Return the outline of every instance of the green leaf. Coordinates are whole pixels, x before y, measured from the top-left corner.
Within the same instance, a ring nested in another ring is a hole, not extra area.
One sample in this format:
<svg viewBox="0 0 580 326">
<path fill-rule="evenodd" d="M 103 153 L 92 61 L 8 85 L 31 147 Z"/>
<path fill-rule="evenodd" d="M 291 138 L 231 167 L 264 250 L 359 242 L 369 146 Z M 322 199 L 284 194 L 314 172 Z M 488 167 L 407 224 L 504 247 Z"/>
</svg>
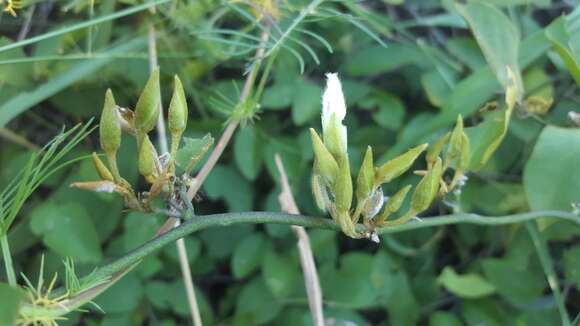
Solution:
<svg viewBox="0 0 580 326">
<path fill-rule="evenodd" d="M 231 267 L 233 274 L 236 278 L 242 278 L 247 276 L 255 270 L 261 263 L 266 251 L 266 241 L 262 235 L 250 235 L 246 237 L 239 243 L 234 252 L 231 261 Z M 227 242 L 227 239 L 223 240 Z"/>
<path fill-rule="evenodd" d="M 231 211 L 236 211 L 241 212 L 251 210 L 253 205 L 254 192 L 249 182 L 240 175 L 235 169 L 221 165 L 216 165 L 207 178 L 204 184 L 207 195 L 213 199 L 224 199 Z"/>
<path fill-rule="evenodd" d="M 407 65 L 414 64 L 423 65 L 427 61 L 422 51 L 413 45 L 398 44 L 394 43 L 386 47 L 378 46 L 366 48 L 357 51 L 349 56 L 345 64 L 345 69 L 347 74 L 354 77 L 359 76 L 373 76 L 392 71 Z"/>
<path fill-rule="evenodd" d="M 517 93 L 517 98 L 521 99 L 523 92 L 523 85 L 518 60 L 520 42 L 520 38 L 517 30 L 511 21 L 502 12 L 491 5 L 480 2 L 471 2 L 465 5 L 457 5 L 458 10 L 468 23 L 485 57 L 495 74 L 498 80 L 505 90 L 512 84 L 507 72 L 508 66 L 514 74 Z"/>
<path fill-rule="evenodd" d="M 237 298 L 236 311 L 236 315 L 244 315 L 251 319 L 246 324 L 248 325 L 258 325 L 266 323 L 273 320 L 280 312 L 282 308 L 281 304 L 273 295 L 265 284 L 260 278 L 256 278 L 242 289 Z"/>
<path fill-rule="evenodd" d="M 177 152 L 176 157 L 176 165 L 182 168 L 187 172 L 191 171 L 197 162 L 198 162 L 203 158 L 205 154 L 213 144 L 213 139 L 210 134 L 206 134 L 203 138 L 195 138 L 183 137 L 182 146 Z"/>
<path fill-rule="evenodd" d="M 507 132 L 509 121 L 511 117 L 511 112 L 506 109 L 498 109 L 484 115 L 484 120 L 479 124 L 473 127 L 465 128 L 465 132 L 466 132 L 470 141 L 471 156 L 470 169 L 476 170 L 480 169 L 484 166 L 499 147 Z"/>
<path fill-rule="evenodd" d="M 264 281 L 274 296 L 279 297 L 287 297 L 297 289 L 300 289 L 303 284 L 300 284 L 300 270 L 296 261 L 291 257 L 278 254 L 272 251 L 268 251 L 262 263 L 262 270 Z"/>
<path fill-rule="evenodd" d="M 243 175 L 250 180 L 255 180 L 261 170 L 263 159 L 261 139 L 255 126 L 248 126 L 244 127 L 239 130 L 234 141 L 234 158 Z"/>
<path fill-rule="evenodd" d="M 552 43 L 556 51 L 561 58 L 576 82 L 577 85 L 580 85 L 580 57 L 574 53 L 573 49 L 570 46 L 571 36 L 567 27 L 566 16 L 563 16 L 552 22 L 545 30 L 546 36 Z"/>
<path fill-rule="evenodd" d="M 481 276 L 475 273 L 471 273 L 460 275 L 455 272 L 453 268 L 448 266 L 444 268 L 438 279 L 438 280 L 447 290 L 461 298 L 470 299 L 485 297 L 493 294 L 496 290 L 494 286 Z"/>
<path fill-rule="evenodd" d="M 496 288 L 498 293 L 514 304 L 526 304 L 541 296 L 543 291 L 546 286 L 545 278 L 540 269 L 525 265 L 518 264 L 506 259 L 486 259 L 482 261 L 484 273 L 489 281 Z"/>
<path fill-rule="evenodd" d="M 24 91 L 2 103 L 0 107 L 0 127 L 4 127 L 7 123 L 20 114 L 46 99 L 70 86 L 84 78 L 93 74 L 115 58 L 116 55 L 137 49 L 145 44 L 145 38 L 138 38 L 131 41 L 123 43 L 103 53 L 104 58 L 95 58 L 77 63 L 58 75 L 50 77 L 50 80 L 31 91 Z"/>
<path fill-rule="evenodd" d="M 292 104 L 292 118 L 294 123 L 300 126 L 320 115 L 321 111 L 321 104 L 322 89 L 316 84 L 307 80 L 302 80 L 297 82 L 295 87 L 294 98 Z"/>
<path fill-rule="evenodd" d="M 95 299 L 95 303 L 99 305 L 106 313 L 116 313 L 129 312 L 135 309 L 138 305 L 144 294 L 143 287 L 136 275 L 129 273 L 123 277 Z"/>
<path fill-rule="evenodd" d="M 278 110 L 286 108 L 291 106 L 295 91 L 294 85 L 287 83 L 277 83 L 272 86 L 265 89 L 262 97 L 261 106 L 265 109 Z"/>
<path fill-rule="evenodd" d="M 17 288 L 11 286 L 5 283 L 0 283 L 0 325 L 13 325 L 15 320 L 18 315 L 18 311 L 20 306 L 21 301 L 25 298 L 25 292 Z"/>
<path fill-rule="evenodd" d="M 528 202 L 532 210 L 570 210 L 571 204 L 580 202 L 580 172 L 578 165 L 580 154 L 580 129 L 569 129 L 552 126 L 546 126 L 542 132 L 524 169 L 523 180 Z"/>
<path fill-rule="evenodd" d="M 56 204 L 49 202 L 36 208 L 32 214 L 30 224 L 33 233 L 42 237 L 43 243 L 63 257 L 72 257 L 75 261 L 96 263 L 102 259 L 102 254 L 98 234 L 92 221 L 84 207 L 76 203 Z M 106 213 L 101 217 L 106 219 Z"/>
<path fill-rule="evenodd" d="M 437 311 L 430 316 L 429 322 L 429 326 L 461 326 L 462 324 L 458 317 L 457 317 L 453 314 L 447 312 Z"/>
<path fill-rule="evenodd" d="M 563 260 L 564 264 L 564 269 L 567 281 L 575 282 L 574 283 L 577 289 L 580 289 L 580 246 L 576 245 L 576 246 L 572 248 L 565 251 Z"/>
</svg>

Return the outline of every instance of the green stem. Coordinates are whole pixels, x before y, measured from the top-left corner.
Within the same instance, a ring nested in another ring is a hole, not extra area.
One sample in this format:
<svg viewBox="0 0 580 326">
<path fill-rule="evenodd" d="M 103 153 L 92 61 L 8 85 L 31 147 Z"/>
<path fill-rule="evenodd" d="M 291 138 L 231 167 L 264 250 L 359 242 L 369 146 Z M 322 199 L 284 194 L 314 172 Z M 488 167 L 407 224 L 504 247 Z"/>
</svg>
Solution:
<svg viewBox="0 0 580 326">
<path fill-rule="evenodd" d="M 328 218 L 313 217 L 275 212 L 245 212 L 241 213 L 231 213 L 197 216 L 187 221 L 179 226 L 149 241 L 118 259 L 97 269 L 90 277 L 94 279 L 107 279 L 108 281 L 79 293 L 59 305 L 55 305 L 53 309 L 43 309 L 43 313 L 54 317 L 62 315 L 72 310 L 77 309 L 97 296 L 126 273 L 142 259 L 166 245 L 194 232 L 208 228 L 227 226 L 237 224 L 257 224 L 264 223 L 294 225 L 306 227 L 336 230 L 340 230 L 340 226 Z M 401 225 L 385 227 L 375 230 L 380 234 L 395 233 L 430 227 L 455 224 L 471 224 L 488 226 L 518 223 L 539 218 L 551 217 L 572 222 L 580 225 L 580 217 L 572 213 L 560 211 L 538 211 L 497 217 L 488 217 L 475 214 L 458 214 L 435 217 L 427 217 L 420 221 L 411 221 Z M 35 310 L 25 305 L 20 314 L 25 317 L 33 312 L 38 314 L 40 310 Z M 356 227 L 362 232 L 366 228 L 360 224 Z"/>
<path fill-rule="evenodd" d="M 560 289 L 558 282 L 558 278 L 554 270 L 552 259 L 548 251 L 547 245 L 537 229 L 537 225 L 531 221 L 527 221 L 525 225 L 531 237 L 549 285 L 553 293 L 561 319 L 562 325 L 567 326 L 572 325 L 565 305 L 565 301 Z"/>
<path fill-rule="evenodd" d="M 11 255 L 8 241 L 8 237 L 7 233 L 2 236 L 0 240 L 0 244 L 2 248 L 2 251 L 8 283 L 12 286 L 16 286 L 17 285 L 16 280 L 16 278 Z"/>
</svg>

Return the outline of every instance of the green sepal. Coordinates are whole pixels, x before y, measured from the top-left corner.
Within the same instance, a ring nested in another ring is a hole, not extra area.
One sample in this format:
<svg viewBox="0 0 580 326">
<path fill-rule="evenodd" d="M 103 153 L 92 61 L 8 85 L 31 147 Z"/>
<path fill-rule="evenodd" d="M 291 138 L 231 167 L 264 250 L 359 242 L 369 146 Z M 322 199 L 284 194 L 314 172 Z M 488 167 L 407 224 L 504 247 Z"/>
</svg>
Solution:
<svg viewBox="0 0 580 326">
<path fill-rule="evenodd" d="M 383 210 L 377 219 L 377 224 L 379 224 L 386 220 L 390 215 L 398 211 L 401 207 L 408 193 L 412 187 L 410 184 L 401 189 L 389 198 L 385 204 Z"/>
<path fill-rule="evenodd" d="M 371 194 L 374 184 L 374 171 L 373 158 L 372 147 L 368 146 L 360 168 L 357 180 L 356 196 L 358 201 L 361 201 L 365 199 Z"/>
<path fill-rule="evenodd" d="M 435 163 L 440 155 L 444 146 L 449 140 L 451 136 L 451 132 L 448 132 L 442 136 L 427 150 L 426 155 L 426 160 L 428 167 L 432 167 Z"/>
<path fill-rule="evenodd" d="M 338 172 L 339 168 L 337 163 L 335 159 L 326 147 L 314 129 L 310 129 L 312 144 L 315 156 L 315 169 L 318 174 L 330 185 L 332 185 L 336 179 Z"/>
<path fill-rule="evenodd" d="M 347 212 L 351 209 L 353 190 L 348 157 L 345 156 L 340 159 L 339 164 L 339 170 L 335 184 L 333 188 L 334 192 L 335 200 L 335 204 L 337 209 L 339 213 L 343 212 Z"/>
<path fill-rule="evenodd" d="M 168 112 L 168 126 L 171 136 L 171 152 L 174 156 L 178 149 L 182 134 L 186 128 L 188 119 L 188 109 L 184 90 L 181 82 L 177 74 L 174 78 L 174 89 Z"/>
<path fill-rule="evenodd" d="M 97 172 L 101 178 L 103 180 L 110 181 L 114 181 L 114 180 L 113 176 L 109 170 L 99 157 L 95 152 L 94 153 L 93 151 L 92 156 L 93 163 Z"/>
<path fill-rule="evenodd" d="M 329 151 L 335 158 L 337 160 L 342 156 L 346 154 L 347 150 L 345 146 L 346 140 L 343 139 L 345 136 L 343 132 L 344 127 L 337 117 L 335 113 L 332 113 L 330 120 L 327 126 L 323 132 L 323 136 L 324 142 Z"/>
<path fill-rule="evenodd" d="M 156 153 L 155 149 L 148 136 L 146 134 L 143 139 L 143 142 L 140 147 L 139 154 L 139 158 L 138 167 L 139 173 L 145 177 L 148 182 L 154 183 L 158 174 L 156 167 Z"/>
</svg>

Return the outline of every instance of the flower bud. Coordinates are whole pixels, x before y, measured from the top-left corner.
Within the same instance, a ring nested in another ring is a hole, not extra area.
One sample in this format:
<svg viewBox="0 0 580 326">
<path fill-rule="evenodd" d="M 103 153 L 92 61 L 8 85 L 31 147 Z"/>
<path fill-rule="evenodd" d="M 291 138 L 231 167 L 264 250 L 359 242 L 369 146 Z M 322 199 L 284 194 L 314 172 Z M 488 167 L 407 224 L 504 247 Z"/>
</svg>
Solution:
<svg viewBox="0 0 580 326">
<path fill-rule="evenodd" d="M 463 131 L 462 138 L 462 146 L 460 159 L 458 164 L 458 168 L 462 171 L 467 171 L 469 168 L 471 157 L 470 141 L 466 133 L 464 132 Z"/>
<path fill-rule="evenodd" d="M 426 155 L 426 161 L 429 168 L 433 166 L 437 160 L 444 146 L 448 141 L 451 135 L 451 133 L 447 132 L 446 134 L 441 137 L 427 150 Z"/>
<path fill-rule="evenodd" d="M 361 236 L 357 233 L 355 229 L 355 225 L 351 219 L 350 215 L 349 215 L 348 211 L 341 211 L 336 218 L 337 222 L 340 226 L 344 234 L 352 238 L 360 238 Z"/>
<path fill-rule="evenodd" d="M 135 108 L 135 127 L 140 138 L 145 134 L 153 130 L 157 122 L 159 113 L 160 103 L 159 69 L 157 67 L 150 76 L 139 98 Z"/>
<path fill-rule="evenodd" d="M 449 147 L 447 153 L 446 160 L 452 161 L 460 157 L 462 151 L 463 145 L 462 146 L 463 140 L 463 136 L 464 132 L 463 125 L 463 121 L 461 115 L 458 115 L 456 125 L 454 129 L 451 134 L 449 141 Z"/>
<path fill-rule="evenodd" d="M 421 180 L 417 186 L 413 195 L 411 202 L 411 212 L 419 213 L 427 209 L 435 198 L 437 194 L 439 189 L 440 181 L 443 171 L 442 166 L 442 162 L 439 157 L 433 167 L 429 170 Z"/>
<path fill-rule="evenodd" d="M 377 169 L 375 176 L 377 184 L 381 184 L 389 182 L 395 178 L 401 175 L 407 171 L 412 165 L 419 155 L 427 148 L 428 144 L 423 144 L 418 146 L 411 149 L 405 153 L 395 158 L 390 160 Z"/>
<path fill-rule="evenodd" d="M 384 206 L 384 210 L 381 213 L 377 220 L 379 224 L 386 220 L 390 215 L 398 211 L 402 205 L 407 194 L 410 190 L 412 186 L 411 185 L 407 185 L 389 198 Z"/>
<path fill-rule="evenodd" d="M 149 183 L 154 183 L 158 175 L 156 165 L 156 153 L 155 149 L 148 136 L 145 136 L 142 143 L 140 147 L 138 167 L 140 174 L 144 176 Z"/>
<path fill-rule="evenodd" d="M 105 100 L 101 116 L 99 128 L 101 148 L 108 155 L 115 155 L 121 144 L 121 129 L 119 113 L 111 90 L 107 89 L 105 96 Z"/>
<path fill-rule="evenodd" d="M 114 179 L 111 173 L 95 152 L 94 153 L 93 151 L 92 156 L 93 163 L 97 172 L 101 178 L 101 179 L 109 181 L 113 181 Z"/>
<path fill-rule="evenodd" d="M 174 78 L 174 90 L 170 104 L 168 114 L 168 124 L 171 135 L 171 151 L 173 158 L 178 149 L 182 134 L 186 128 L 188 119 L 188 108 L 182 84 L 177 75 Z"/>
<path fill-rule="evenodd" d="M 372 147 L 368 146 L 362 163 L 359 172 L 357 179 L 357 186 L 356 193 L 357 201 L 362 201 L 366 199 L 370 195 L 374 185 L 374 171 L 373 158 Z"/>
<path fill-rule="evenodd" d="M 338 165 L 335 159 L 326 147 L 314 129 L 310 128 L 312 143 L 315 155 L 315 166 L 316 172 L 320 174 L 329 185 L 333 184 L 336 178 L 338 171 Z"/>
<path fill-rule="evenodd" d="M 351 207 L 353 191 L 352 187 L 352 183 L 349 164 L 348 157 L 344 156 L 339 162 L 339 170 L 338 174 L 333 190 L 334 190 L 335 202 L 338 212 L 348 212 Z"/>
</svg>

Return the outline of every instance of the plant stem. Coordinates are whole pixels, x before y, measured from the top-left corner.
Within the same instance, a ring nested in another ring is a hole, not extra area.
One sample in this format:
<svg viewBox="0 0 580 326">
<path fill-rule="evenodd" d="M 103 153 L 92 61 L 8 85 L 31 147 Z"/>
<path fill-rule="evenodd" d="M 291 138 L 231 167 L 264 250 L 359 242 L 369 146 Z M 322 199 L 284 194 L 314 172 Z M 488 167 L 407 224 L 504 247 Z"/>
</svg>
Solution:
<svg viewBox="0 0 580 326">
<path fill-rule="evenodd" d="M 12 286 L 17 286 L 14 268 L 13 269 L 13 264 L 8 241 L 8 236 L 7 232 L 0 238 L 0 244 L 2 248 L 3 259 L 4 261 L 5 267 L 8 283 Z"/>
<path fill-rule="evenodd" d="M 188 259 L 187 251 L 184 238 L 179 238 L 176 243 L 182 276 L 184 281 L 185 289 L 194 326 L 202 326 L 203 324 L 198 303 L 196 297 Z M 164 154 L 168 152 L 168 143 L 165 125 L 164 113 L 160 102 L 159 114 L 156 128 L 158 136 L 161 152 Z M 149 59 L 150 73 L 158 66 L 156 42 L 156 33 L 154 25 L 150 23 L 149 30 Z M 175 226 L 179 226 L 180 221 L 176 219 Z"/>
<path fill-rule="evenodd" d="M 547 245 L 537 229 L 537 225 L 532 221 L 527 221 L 525 225 L 529 233 L 537 253 L 549 285 L 553 293 L 561 319 L 562 325 L 567 326 L 571 325 L 570 318 L 566 308 L 565 302 L 558 283 L 558 278 L 554 270 L 552 259 L 548 251 Z"/>
<path fill-rule="evenodd" d="M 109 281 L 81 292 L 52 308 L 44 309 L 42 313 L 55 317 L 60 316 L 80 307 L 94 298 L 119 279 L 118 275 L 126 273 L 139 261 L 162 247 L 187 235 L 207 228 L 227 226 L 235 224 L 257 224 L 264 223 L 294 225 L 305 227 L 328 229 L 339 231 L 341 227 L 330 219 L 274 212 L 244 212 L 242 213 L 229 213 L 198 216 L 163 234 L 145 243 L 109 264 L 96 269 L 90 277 L 94 279 L 108 279 Z M 377 232 L 381 234 L 391 234 L 429 227 L 458 224 L 470 224 L 488 226 L 493 226 L 519 223 L 536 219 L 549 217 L 571 222 L 580 225 L 580 217 L 570 212 L 558 211 L 535 211 L 531 212 L 504 216 L 490 217 L 464 213 L 458 214 L 434 217 L 427 217 L 420 221 L 411 221 L 406 224 L 378 229 Z M 37 316 L 40 312 L 25 304 L 19 313 L 24 316 L 29 316 L 36 312 Z M 364 230 L 364 226 L 357 224 L 357 229 Z"/>
</svg>

